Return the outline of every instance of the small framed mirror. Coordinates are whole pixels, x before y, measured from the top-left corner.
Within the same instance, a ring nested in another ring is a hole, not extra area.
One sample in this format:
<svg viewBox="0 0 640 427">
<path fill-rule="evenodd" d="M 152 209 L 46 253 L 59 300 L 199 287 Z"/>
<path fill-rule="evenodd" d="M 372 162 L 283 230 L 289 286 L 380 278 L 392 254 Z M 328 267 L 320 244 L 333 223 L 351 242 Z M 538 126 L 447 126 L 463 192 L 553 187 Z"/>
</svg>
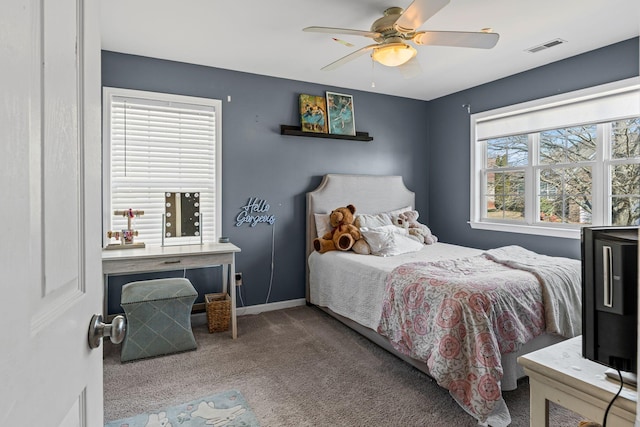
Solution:
<svg viewBox="0 0 640 427">
<path fill-rule="evenodd" d="M 199 192 L 165 192 L 165 209 L 163 229 L 164 229 L 163 238 L 188 237 L 196 236 L 202 238 L 201 231 L 200 196 Z"/>
</svg>

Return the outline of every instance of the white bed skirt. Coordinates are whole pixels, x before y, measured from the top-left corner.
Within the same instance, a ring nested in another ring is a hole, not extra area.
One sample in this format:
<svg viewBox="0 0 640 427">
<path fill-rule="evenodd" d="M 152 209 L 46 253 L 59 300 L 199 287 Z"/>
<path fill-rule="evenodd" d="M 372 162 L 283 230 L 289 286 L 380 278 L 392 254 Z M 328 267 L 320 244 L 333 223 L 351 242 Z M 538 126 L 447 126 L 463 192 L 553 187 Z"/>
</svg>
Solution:
<svg viewBox="0 0 640 427">
<path fill-rule="evenodd" d="M 501 381 L 501 391 L 511 391 L 517 389 L 517 381 L 526 376 L 523 369 L 517 362 L 517 357 L 567 339 L 557 335 L 551 335 L 545 333 L 535 338 L 524 345 L 519 351 L 502 355 L 501 361 L 503 369 L 503 377 Z M 380 335 L 375 331 L 334 312 L 326 307 L 316 306 L 320 309 L 376 344 L 422 372 L 430 376 L 428 366 L 423 362 L 409 357 L 395 350 L 389 342 L 387 338 Z"/>
</svg>

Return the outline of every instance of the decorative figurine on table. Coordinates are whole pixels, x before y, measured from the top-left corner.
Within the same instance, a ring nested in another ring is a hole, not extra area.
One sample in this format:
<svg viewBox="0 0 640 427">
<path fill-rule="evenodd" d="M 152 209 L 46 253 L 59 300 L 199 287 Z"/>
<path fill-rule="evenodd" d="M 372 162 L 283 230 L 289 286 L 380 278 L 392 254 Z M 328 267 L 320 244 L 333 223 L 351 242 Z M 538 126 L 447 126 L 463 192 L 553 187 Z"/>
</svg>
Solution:
<svg viewBox="0 0 640 427">
<path fill-rule="evenodd" d="M 127 228 L 120 231 L 107 231 L 107 238 L 114 238 L 121 243 L 109 244 L 105 249 L 145 248 L 144 242 L 134 242 L 134 237 L 138 236 L 138 231 L 133 229 L 132 222 L 134 218 L 144 215 L 144 211 L 128 209 L 129 210 L 115 210 L 113 215 L 127 217 Z"/>
</svg>

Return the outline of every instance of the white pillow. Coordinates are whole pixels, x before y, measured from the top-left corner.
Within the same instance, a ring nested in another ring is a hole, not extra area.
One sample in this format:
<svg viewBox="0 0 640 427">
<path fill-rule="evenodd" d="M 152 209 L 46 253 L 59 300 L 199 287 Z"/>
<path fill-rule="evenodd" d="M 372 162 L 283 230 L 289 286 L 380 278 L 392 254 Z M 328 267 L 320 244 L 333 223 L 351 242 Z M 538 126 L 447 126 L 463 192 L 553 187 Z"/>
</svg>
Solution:
<svg viewBox="0 0 640 427">
<path fill-rule="evenodd" d="M 410 252 L 415 252 L 421 250 L 424 245 L 408 235 L 408 230 L 392 225 L 385 226 L 370 228 L 361 228 L 360 231 L 366 241 L 369 245 L 373 255 L 384 256 L 392 256 Z"/>
<path fill-rule="evenodd" d="M 387 213 L 390 217 L 397 216 L 404 212 L 413 210 L 414 209 L 410 206 L 406 206 L 406 207 L 394 210 L 387 212 Z"/>
<path fill-rule="evenodd" d="M 314 216 L 317 234 L 318 239 L 319 238 L 323 237 L 326 233 L 331 231 L 332 229 L 330 222 L 330 213 L 323 214 L 315 213 Z"/>
<path fill-rule="evenodd" d="M 381 213 L 377 214 L 357 214 L 355 222 L 356 227 L 361 228 L 375 228 L 388 225 L 392 225 L 391 218 L 387 213 Z"/>
<path fill-rule="evenodd" d="M 391 211 L 374 214 L 356 214 L 356 218 L 355 223 L 356 227 L 361 228 L 365 227 L 368 228 L 374 228 L 393 224 L 392 219 L 393 216 L 396 216 L 408 210 L 412 210 L 411 205 L 403 208 Z"/>
</svg>

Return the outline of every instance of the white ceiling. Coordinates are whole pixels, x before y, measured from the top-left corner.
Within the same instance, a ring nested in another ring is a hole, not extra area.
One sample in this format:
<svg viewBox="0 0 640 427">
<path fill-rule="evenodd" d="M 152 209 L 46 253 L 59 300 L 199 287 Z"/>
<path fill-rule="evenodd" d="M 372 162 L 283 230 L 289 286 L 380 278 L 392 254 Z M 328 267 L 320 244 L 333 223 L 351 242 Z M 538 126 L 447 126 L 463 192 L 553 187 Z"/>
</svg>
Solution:
<svg viewBox="0 0 640 427">
<path fill-rule="evenodd" d="M 372 44 L 371 38 L 335 34 L 338 39 L 354 44 L 351 48 L 332 40 L 332 34 L 302 32 L 302 28 L 312 25 L 365 30 L 391 6 L 408 7 L 410 0 L 101 0 L 102 49 L 107 50 L 340 87 L 424 100 L 429 100 L 637 36 L 640 28 L 640 0 L 453 0 L 421 26 L 420 30 L 478 31 L 488 26 L 501 35 L 498 44 L 491 50 L 432 46 L 416 46 L 422 72 L 416 77 L 407 79 L 396 69 L 373 63 L 368 55 L 364 55 L 333 71 L 320 71 L 322 67 L 361 47 Z M 564 44 L 532 54 L 524 50 L 557 39 L 567 40 Z"/>
</svg>

